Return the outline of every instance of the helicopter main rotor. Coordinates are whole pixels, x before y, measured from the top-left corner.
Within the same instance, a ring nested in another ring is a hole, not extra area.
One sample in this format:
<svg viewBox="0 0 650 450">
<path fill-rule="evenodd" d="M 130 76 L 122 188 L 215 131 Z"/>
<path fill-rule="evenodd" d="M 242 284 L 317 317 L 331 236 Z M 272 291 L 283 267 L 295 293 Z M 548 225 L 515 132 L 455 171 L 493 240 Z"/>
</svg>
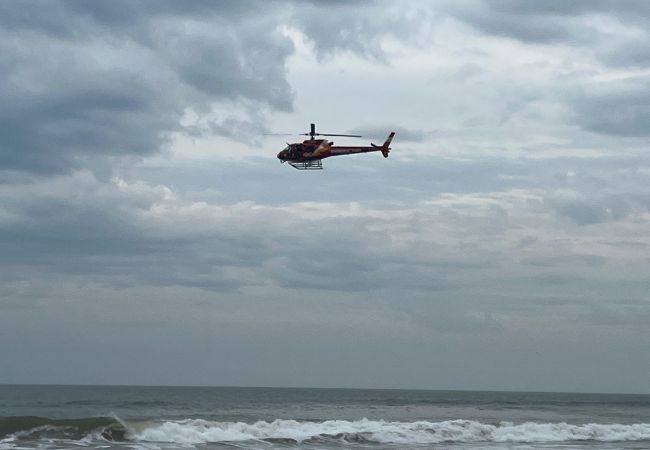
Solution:
<svg viewBox="0 0 650 450">
<path fill-rule="evenodd" d="M 339 134 L 317 133 L 315 130 L 315 124 L 311 122 L 310 127 L 310 132 L 308 133 L 301 133 L 300 135 L 310 136 L 310 140 L 314 140 L 314 136 L 325 136 L 346 137 L 355 137 L 359 138 L 363 136 L 359 135 L 343 134 Z"/>
<path fill-rule="evenodd" d="M 310 132 L 306 133 L 298 133 L 298 135 L 309 136 L 313 141 L 315 136 L 325 136 L 346 137 L 353 137 L 358 138 L 362 137 L 361 135 L 343 134 L 316 133 L 315 128 L 315 124 L 311 122 L 310 127 Z M 265 133 L 265 135 L 270 136 L 283 136 L 292 135 L 289 133 Z"/>
</svg>

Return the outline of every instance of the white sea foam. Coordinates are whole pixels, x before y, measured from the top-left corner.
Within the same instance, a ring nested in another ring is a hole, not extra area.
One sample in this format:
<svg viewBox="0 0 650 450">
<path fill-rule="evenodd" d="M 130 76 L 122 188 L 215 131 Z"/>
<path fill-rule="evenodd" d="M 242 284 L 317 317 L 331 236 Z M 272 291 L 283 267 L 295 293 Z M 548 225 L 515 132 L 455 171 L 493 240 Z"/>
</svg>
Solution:
<svg viewBox="0 0 650 450">
<path fill-rule="evenodd" d="M 198 419 L 178 421 L 168 421 L 157 425 L 130 431 L 127 436 L 134 441 L 191 444 L 210 442 L 227 442 L 257 440 L 289 440 L 300 442 L 309 440 L 330 439 L 400 444 L 426 444 L 446 442 L 515 442 L 519 443 L 558 442 L 587 440 L 600 441 L 629 441 L 650 440 L 650 423 L 630 424 L 593 424 L 574 425 L 563 423 L 504 423 L 493 425 L 467 420 L 455 420 L 440 422 L 392 422 L 369 420 L 350 421 L 336 420 L 320 422 L 309 422 L 289 420 L 261 421 L 250 424 L 241 422 L 217 422 Z"/>
</svg>

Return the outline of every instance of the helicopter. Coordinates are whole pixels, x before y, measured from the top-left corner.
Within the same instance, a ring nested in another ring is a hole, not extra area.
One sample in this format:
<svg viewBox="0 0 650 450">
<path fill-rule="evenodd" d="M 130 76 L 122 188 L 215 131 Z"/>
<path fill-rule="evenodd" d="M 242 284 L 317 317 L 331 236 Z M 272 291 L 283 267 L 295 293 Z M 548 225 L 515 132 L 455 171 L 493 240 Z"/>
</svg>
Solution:
<svg viewBox="0 0 650 450">
<path fill-rule="evenodd" d="M 389 156 L 391 142 L 396 133 L 391 131 L 386 140 L 381 146 L 371 143 L 370 146 L 334 146 L 334 142 L 329 141 L 326 139 L 315 139 L 315 136 L 363 137 L 358 135 L 317 133 L 315 129 L 315 124 L 311 123 L 310 132 L 299 134 L 311 137 L 301 143 L 287 143 L 287 147 L 280 151 L 277 156 L 281 163 L 287 162 L 293 167 L 299 170 L 323 170 L 322 160 L 329 157 L 343 155 L 380 151 L 385 158 Z"/>
</svg>

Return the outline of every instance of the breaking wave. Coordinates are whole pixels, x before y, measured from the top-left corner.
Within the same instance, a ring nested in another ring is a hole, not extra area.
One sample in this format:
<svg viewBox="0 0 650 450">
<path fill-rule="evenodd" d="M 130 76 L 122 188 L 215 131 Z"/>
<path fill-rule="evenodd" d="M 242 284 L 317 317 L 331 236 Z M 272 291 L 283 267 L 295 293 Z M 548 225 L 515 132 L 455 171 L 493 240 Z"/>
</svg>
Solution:
<svg viewBox="0 0 650 450">
<path fill-rule="evenodd" d="M 189 444 L 212 442 L 258 440 L 277 440 L 297 442 L 318 441 L 335 439 L 350 442 L 364 442 L 406 444 L 426 444 L 448 442 L 516 442 L 520 443 L 582 441 L 588 440 L 601 441 L 627 441 L 650 440 L 650 424 L 596 424 L 574 425 L 563 423 L 504 423 L 493 425 L 467 420 L 453 420 L 441 422 L 390 422 L 363 419 L 358 421 L 333 420 L 321 422 L 309 422 L 289 420 L 261 421 L 250 424 L 241 422 L 215 422 L 197 419 L 178 421 L 171 421 L 130 434 L 131 438 L 139 441 L 166 442 Z"/>
<path fill-rule="evenodd" d="M 74 419 L 54 419 L 32 416 L 14 416 L 12 417 L 0 417 L 0 442 L 32 439 L 67 439 L 78 440 L 86 438 L 94 434 L 101 436 L 108 440 L 125 440 L 127 431 L 122 421 L 115 417 L 93 417 Z"/>
<path fill-rule="evenodd" d="M 23 440 L 56 439 L 88 441 L 100 440 L 118 442 L 148 442 L 186 444 L 253 441 L 296 443 L 336 441 L 354 443 L 417 444 L 493 442 L 532 443 L 582 441 L 601 441 L 605 442 L 650 440 L 650 423 L 628 424 L 592 424 L 575 425 L 564 423 L 538 423 L 530 422 L 518 424 L 504 422 L 496 425 L 467 420 L 400 422 L 364 419 L 356 421 L 334 420 L 318 422 L 288 420 L 260 421 L 254 423 L 234 422 L 220 422 L 197 419 L 157 422 L 132 421 L 124 422 L 116 417 L 102 417 L 66 420 L 57 420 L 35 417 L 0 418 L 0 444 Z"/>
</svg>

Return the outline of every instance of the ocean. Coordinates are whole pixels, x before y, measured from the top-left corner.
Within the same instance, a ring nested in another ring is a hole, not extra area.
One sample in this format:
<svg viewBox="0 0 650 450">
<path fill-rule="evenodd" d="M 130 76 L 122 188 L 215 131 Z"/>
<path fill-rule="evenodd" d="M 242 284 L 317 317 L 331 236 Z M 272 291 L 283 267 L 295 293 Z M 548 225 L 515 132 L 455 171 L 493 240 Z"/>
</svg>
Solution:
<svg viewBox="0 0 650 450">
<path fill-rule="evenodd" d="M 261 449 L 491 449 L 527 450 L 534 449 L 650 449 L 650 395 L 391 390 L 197 387 L 52 386 L 0 385 L 0 450 L 39 449 Z"/>
</svg>

